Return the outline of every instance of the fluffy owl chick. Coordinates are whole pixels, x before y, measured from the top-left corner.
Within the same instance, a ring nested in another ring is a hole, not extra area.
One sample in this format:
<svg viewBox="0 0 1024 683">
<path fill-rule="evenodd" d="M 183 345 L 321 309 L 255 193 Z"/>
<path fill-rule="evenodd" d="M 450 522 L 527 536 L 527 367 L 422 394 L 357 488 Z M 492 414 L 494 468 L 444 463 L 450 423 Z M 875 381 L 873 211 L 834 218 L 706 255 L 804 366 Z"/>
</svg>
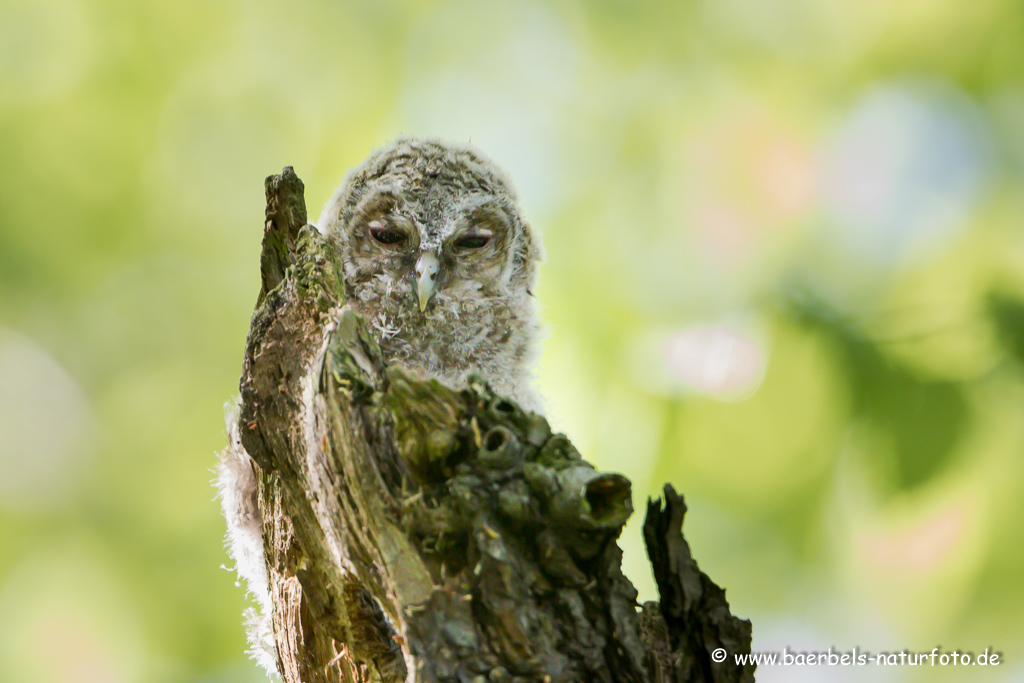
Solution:
<svg viewBox="0 0 1024 683">
<path fill-rule="evenodd" d="M 401 138 L 376 152 L 348 174 L 320 216 L 317 228 L 335 241 L 342 264 L 348 302 L 367 320 L 387 360 L 460 389 L 471 372 L 482 375 L 496 391 L 517 400 L 525 409 L 539 411 L 540 405 L 529 385 L 538 329 L 531 292 L 541 251 L 536 237 L 520 215 L 512 185 L 505 173 L 473 148 L 433 140 Z M 276 672 L 271 600 L 263 551 L 262 526 L 252 461 L 240 441 L 237 406 L 229 407 L 227 419 L 229 443 L 221 455 L 217 482 L 228 527 L 228 551 L 260 607 L 246 611 L 251 654 L 270 672 Z"/>
<path fill-rule="evenodd" d="M 335 240 L 342 263 L 348 301 L 365 318 L 379 341 L 385 359 L 460 389 L 472 372 L 482 375 L 497 392 L 510 396 L 531 411 L 541 407 L 531 388 L 531 370 L 538 332 L 532 294 L 541 247 L 537 238 L 520 214 L 515 191 L 506 173 L 473 148 L 432 139 L 402 137 L 373 153 L 359 166 L 349 172 L 321 214 L 317 229 Z"/>
</svg>

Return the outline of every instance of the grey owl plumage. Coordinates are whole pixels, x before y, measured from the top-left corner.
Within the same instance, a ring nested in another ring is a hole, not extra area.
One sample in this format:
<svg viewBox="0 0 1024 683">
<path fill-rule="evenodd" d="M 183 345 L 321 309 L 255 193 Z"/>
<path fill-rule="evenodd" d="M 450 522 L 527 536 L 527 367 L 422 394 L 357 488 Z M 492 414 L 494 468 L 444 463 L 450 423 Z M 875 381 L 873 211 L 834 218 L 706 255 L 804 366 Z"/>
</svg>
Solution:
<svg viewBox="0 0 1024 683">
<path fill-rule="evenodd" d="M 479 373 L 498 391 L 537 411 L 540 407 L 530 383 L 538 329 L 532 292 L 541 248 L 537 237 L 520 214 L 515 191 L 506 173 L 472 147 L 435 140 L 405 137 L 375 151 L 361 165 L 350 171 L 322 212 L 317 228 L 337 242 L 349 303 L 364 316 L 376 336 L 387 359 L 459 389 L 471 373 Z"/>
</svg>

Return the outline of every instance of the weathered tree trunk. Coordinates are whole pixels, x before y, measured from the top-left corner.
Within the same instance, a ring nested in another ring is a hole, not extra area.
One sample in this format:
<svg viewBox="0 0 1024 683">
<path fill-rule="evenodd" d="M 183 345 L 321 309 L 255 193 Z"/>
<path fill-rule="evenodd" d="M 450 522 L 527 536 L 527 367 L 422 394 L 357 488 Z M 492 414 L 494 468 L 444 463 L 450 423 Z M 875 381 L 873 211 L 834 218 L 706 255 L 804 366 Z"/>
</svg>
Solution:
<svg viewBox="0 0 1024 683">
<path fill-rule="evenodd" d="M 252 461 L 258 496 L 278 670 L 286 683 L 342 681 L 753 681 L 753 666 L 736 666 L 732 655 L 750 652 L 750 623 L 731 616 L 723 592 L 696 568 L 680 530 L 686 506 L 670 487 L 665 487 L 666 507 L 649 502 L 644 532 L 662 600 L 637 609 L 636 591 L 621 572 L 617 538 L 632 509 L 630 482 L 622 475 L 595 472 L 563 435 L 553 434 L 544 418 L 524 411 L 479 380 L 460 392 L 388 367 L 359 317 L 345 306 L 341 276 L 332 245 L 306 224 L 302 184 L 290 168 L 267 179 L 267 224 L 261 261 L 262 287 L 246 345 L 237 433 Z M 724 648 L 727 658 L 716 663 L 715 648 Z"/>
</svg>

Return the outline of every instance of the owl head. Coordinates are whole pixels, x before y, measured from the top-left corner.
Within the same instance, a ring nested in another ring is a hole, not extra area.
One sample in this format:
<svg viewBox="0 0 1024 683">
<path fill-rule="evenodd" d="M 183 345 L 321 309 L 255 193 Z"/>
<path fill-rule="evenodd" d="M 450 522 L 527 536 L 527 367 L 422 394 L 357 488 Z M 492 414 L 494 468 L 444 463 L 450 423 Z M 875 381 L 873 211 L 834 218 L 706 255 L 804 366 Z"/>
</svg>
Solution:
<svg viewBox="0 0 1024 683">
<path fill-rule="evenodd" d="M 520 374 L 531 357 L 536 327 L 531 299 L 541 248 L 529 225 L 521 217 L 515 191 L 506 173 L 472 147 L 437 140 L 403 137 L 372 153 L 362 164 L 349 172 L 321 214 L 317 228 L 335 240 L 342 265 L 349 304 L 364 315 L 377 332 L 384 354 L 447 380 L 477 371 L 498 385 L 510 384 L 509 376 Z"/>
</svg>

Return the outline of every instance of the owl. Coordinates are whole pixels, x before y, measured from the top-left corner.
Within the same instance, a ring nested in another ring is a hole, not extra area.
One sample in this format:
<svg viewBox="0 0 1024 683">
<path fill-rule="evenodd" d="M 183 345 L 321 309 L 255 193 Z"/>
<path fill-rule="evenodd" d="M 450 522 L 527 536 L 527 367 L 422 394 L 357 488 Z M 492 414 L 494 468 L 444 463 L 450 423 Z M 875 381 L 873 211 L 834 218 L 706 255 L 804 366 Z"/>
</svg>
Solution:
<svg viewBox="0 0 1024 683">
<path fill-rule="evenodd" d="M 347 175 L 318 218 L 317 229 L 334 241 L 341 264 L 348 304 L 365 318 L 387 361 L 460 390 L 474 372 L 489 382 L 495 391 L 515 400 L 525 409 L 540 412 L 541 404 L 531 388 L 531 370 L 538 332 L 532 291 L 541 250 L 538 239 L 521 216 L 513 186 L 505 173 L 480 153 L 467 146 L 427 139 L 401 138 L 375 152 Z M 263 550 L 262 519 L 257 503 L 257 486 L 250 456 L 241 445 L 237 404 L 228 408 L 227 423 L 229 443 L 222 453 L 217 482 L 227 523 L 229 553 L 260 607 L 246 611 L 251 653 L 269 673 L 277 672 L 271 615 L 273 611 Z"/>
<path fill-rule="evenodd" d="M 459 389 L 474 372 L 488 381 L 496 392 L 509 396 L 529 410 L 539 411 L 540 403 L 531 386 L 531 371 L 539 329 L 532 292 L 542 251 L 538 239 L 520 213 L 515 191 L 506 173 L 472 147 L 430 139 L 403 137 L 372 153 L 361 165 L 350 171 L 326 205 L 316 227 L 336 243 L 349 304 L 364 317 L 380 345 L 385 360 Z"/>
</svg>

